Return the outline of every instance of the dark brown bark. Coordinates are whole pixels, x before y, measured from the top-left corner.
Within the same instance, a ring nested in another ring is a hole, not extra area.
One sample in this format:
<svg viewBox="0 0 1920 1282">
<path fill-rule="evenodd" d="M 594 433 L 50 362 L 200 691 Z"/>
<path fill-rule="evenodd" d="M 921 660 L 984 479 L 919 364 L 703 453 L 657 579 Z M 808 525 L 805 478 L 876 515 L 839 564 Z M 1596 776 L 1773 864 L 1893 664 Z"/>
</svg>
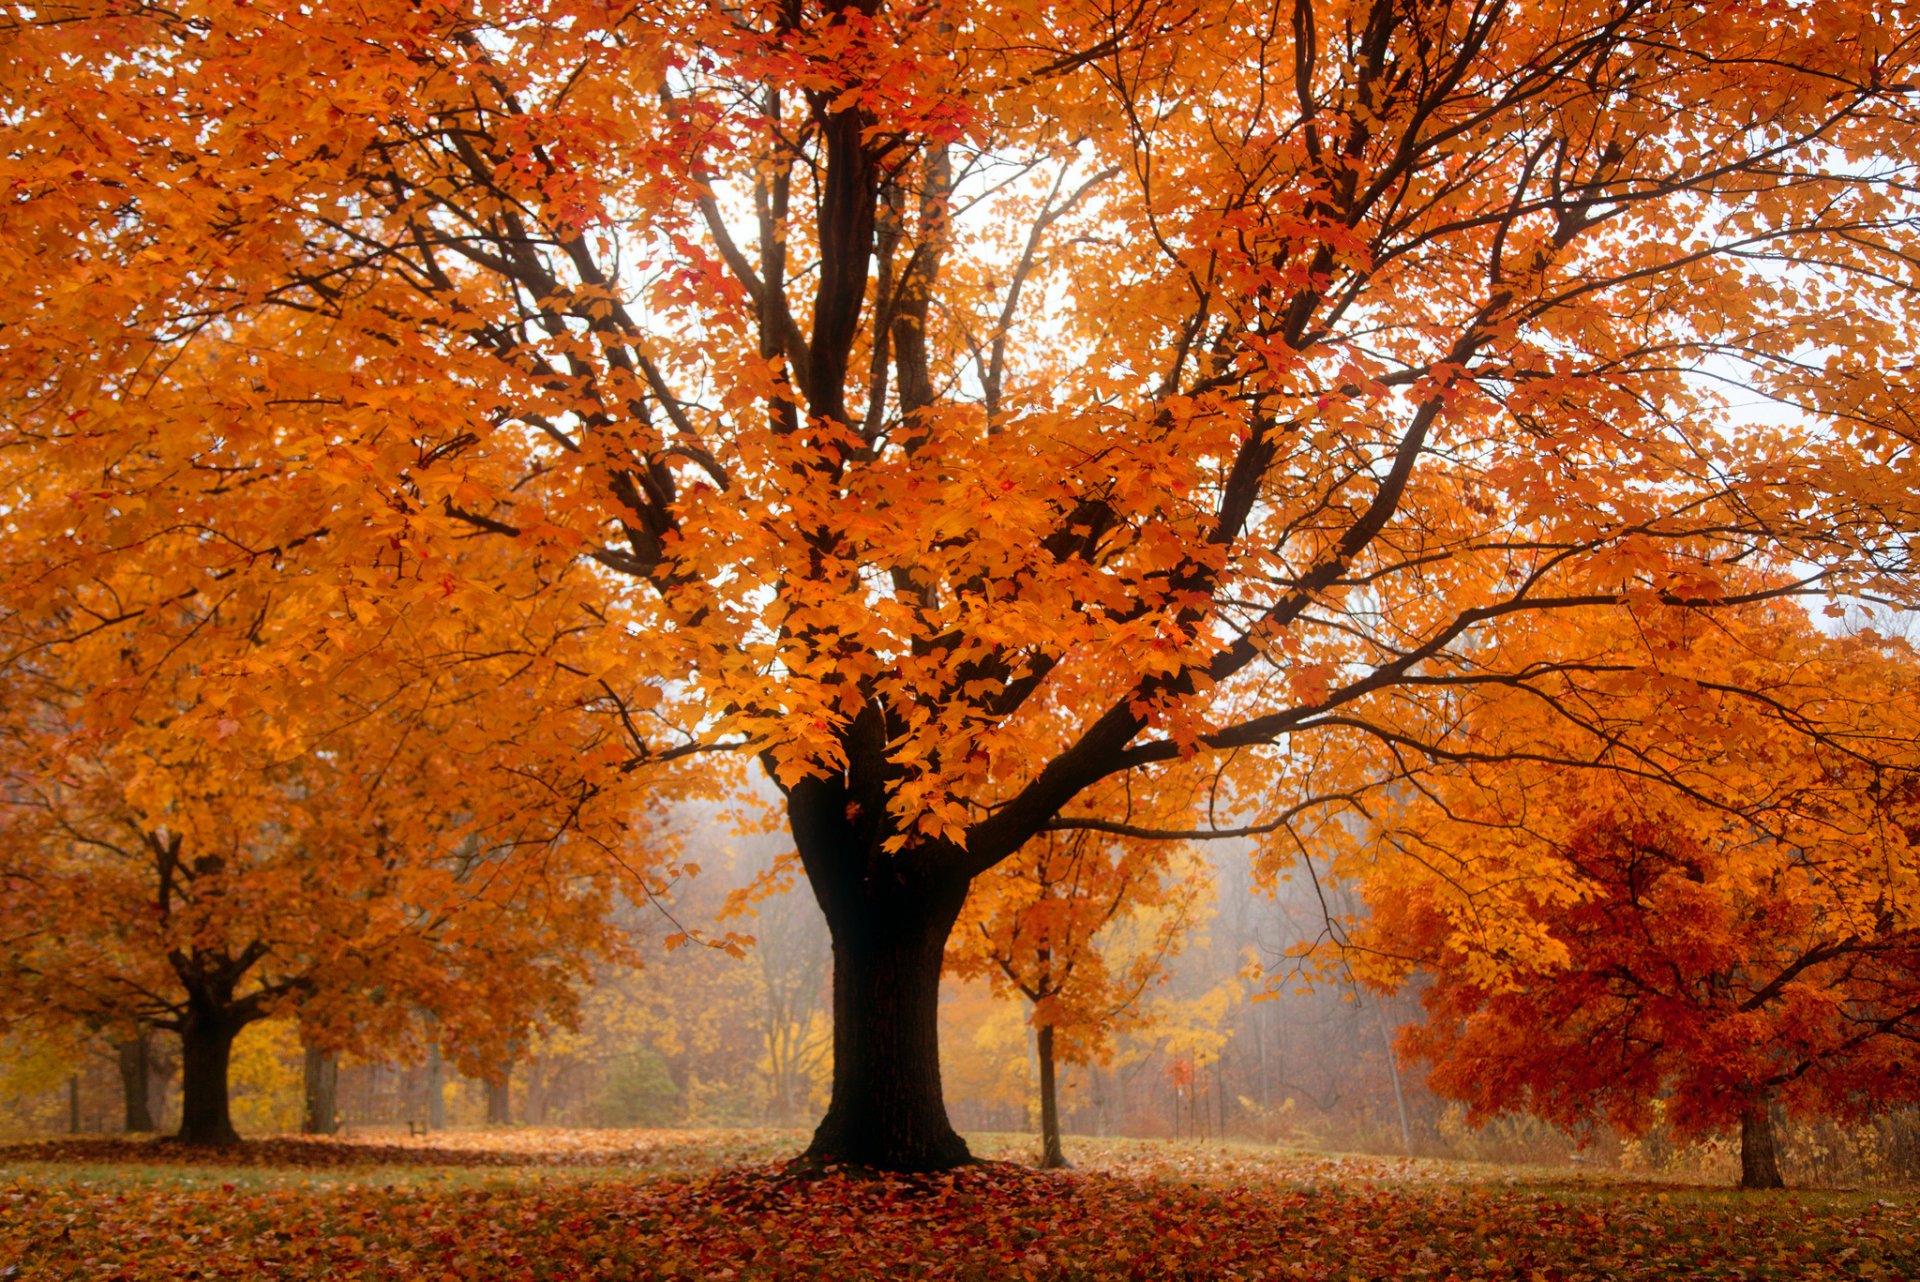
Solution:
<svg viewBox="0 0 1920 1282">
<path fill-rule="evenodd" d="M 938 998 L 944 945 L 966 896 L 967 879 L 942 870 L 947 850 L 908 849 L 884 853 L 883 798 L 854 800 L 840 781 L 813 779 L 797 784 L 789 795 L 789 813 L 798 849 L 832 939 L 834 1039 L 833 1083 L 829 1106 L 802 1161 L 812 1164 L 840 1163 L 896 1171 L 946 1170 L 973 1161 L 966 1144 L 952 1128 L 944 1104 L 938 1047 Z"/>
<path fill-rule="evenodd" d="M 1054 1029 L 1052 1025 L 1043 1023 L 1036 1028 L 1036 1055 L 1038 1063 L 1042 1152 L 1039 1164 L 1042 1169 L 1057 1169 L 1071 1166 L 1063 1154 L 1058 1112 L 1055 1062 Z"/>
<path fill-rule="evenodd" d="M 153 1074 L 152 1070 L 151 1035 L 144 1027 L 117 1043 L 116 1049 L 117 1064 L 123 1090 L 124 1110 L 124 1131 L 146 1133 L 157 1129 L 152 1106 Z"/>
<path fill-rule="evenodd" d="M 817 234 L 820 251 L 813 337 L 809 353 L 809 410 L 815 417 L 843 424 L 849 422 L 844 392 L 850 357 L 866 295 L 877 213 L 878 171 L 865 134 L 868 121 L 857 105 L 822 113 L 819 122 L 826 155 Z M 869 10 L 870 0 L 857 0 L 843 7 Z M 816 104 L 824 107 L 824 94 Z"/>
<path fill-rule="evenodd" d="M 335 1134 L 338 1129 L 338 1060 L 335 1055 L 317 1046 L 307 1045 L 304 1054 L 304 1106 L 302 1126 L 303 1133 L 327 1135 Z"/>
<path fill-rule="evenodd" d="M 82 1119 L 80 1099 L 80 1076 L 72 1073 L 68 1080 L 68 1118 L 69 1134 L 80 1134 L 82 1129 Z"/>
<path fill-rule="evenodd" d="M 1764 1095 L 1757 1095 L 1750 1099 L 1742 1116 L 1741 1133 L 1741 1189 L 1777 1189 L 1785 1187 L 1779 1166 L 1776 1136 L 1768 1098 Z"/>
<path fill-rule="evenodd" d="M 238 1144 L 239 1138 L 231 1122 L 228 1077 L 232 1045 L 241 1025 L 231 1021 L 190 1010 L 181 1025 L 182 1055 L 182 1118 L 176 1139 L 189 1144 L 219 1146 Z"/>
<path fill-rule="evenodd" d="M 902 1171 L 942 1170 L 971 1162 L 971 1153 L 949 1122 L 944 1104 L 937 1031 L 940 970 L 945 941 L 958 911 L 964 891 L 950 895 L 950 904 L 897 896 L 889 909 L 876 905 L 849 920 L 845 914 L 833 931 L 834 1069 L 831 1101 L 806 1154 L 809 1160 Z"/>
</svg>

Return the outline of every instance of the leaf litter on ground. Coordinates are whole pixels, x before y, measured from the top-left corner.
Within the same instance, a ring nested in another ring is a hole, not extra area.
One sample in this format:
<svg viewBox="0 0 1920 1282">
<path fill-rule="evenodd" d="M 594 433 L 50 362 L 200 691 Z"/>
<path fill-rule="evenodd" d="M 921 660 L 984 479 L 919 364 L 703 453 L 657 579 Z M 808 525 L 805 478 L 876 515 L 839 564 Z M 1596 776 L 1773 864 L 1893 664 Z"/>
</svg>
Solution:
<svg viewBox="0 0 1920 1282">
<path fill-rule="evenodd" d="M 1002 1159 L 1020 1155 L 1024 1140 L 985 1141 L 980 1165 L 934 1176 L 902 1176 L 834 1169 L 797 1176 L 775 1157 L 799 1147 L 793 1132 L 492 1131 L 367 1140 L 272 1140 L 217 1153 L 154 1142 L 92 1140 L 0 1148 L 0 1279 L 381 1278 L 731 1282 L 802 1278 L 1131 1282 L 1205 1278 L 1337 1282 L 1406 1279 L 1566 1282 L 1860 1278 L 1881 1282 L 1920 1282 L 1920 1216 L 1911 1197 L 1850 1193 L 1748 1195 L 1665 1183 L 1609 1184 L 1601 1174 L 1508 1173 L 1475 1164 L 1325 1155 L 1243 1146 L 1088 1140 L 1072 1147 L 1077 1170 L 1040 1173 Z"/>
</svg>

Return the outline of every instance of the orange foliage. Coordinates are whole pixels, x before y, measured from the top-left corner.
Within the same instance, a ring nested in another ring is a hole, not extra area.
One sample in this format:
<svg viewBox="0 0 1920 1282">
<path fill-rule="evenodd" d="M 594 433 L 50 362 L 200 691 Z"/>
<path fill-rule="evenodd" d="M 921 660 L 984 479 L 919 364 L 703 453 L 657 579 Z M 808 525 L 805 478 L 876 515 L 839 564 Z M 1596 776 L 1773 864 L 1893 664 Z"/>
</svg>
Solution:
<svg viewBox="0 0 1920 1282">
<path fill-rule="evenodd" d="M 1633 1133 L 1650 1125 L 1656 1100 L 1682 1134 L 1730 1125 L 1775 1099 L 1794 1112 L 1851 1113 L 1915 1092 L 1920 1079 L 1920 798 L 1915 656 L 1908 646 L 1876 637 L 1824 638 L 1793 608 L 1749 609 L 1706 621 L 1673 608 L 1647 607 L 1628 620 L 1589 612 L 1547 636 L 1515 641 L 1582 655 L 1582 676 L 1555 675 L 1464 701 L 1459 711 L 1477 755 L 1422 781 L 1382 823 L 1366 890 L 1376 914 L 1363 936 L 1374 978 L 1389 978 L 1416 964 L 1430 975 L 1427 1025 L 1406 1036 L 1405 1049 L 1432 1062 L 1435 1088 L 1469 1102 L 1476 1117 L 1522 1108 L 1578 1129 L 1600 1116 Z"/>
<path fill-rule="evenodd" d="M 1657 599 L 1724 609 L 1736 566 L 1808 566 L 1820 584 L 1910 599 L 1920 315 L 1913 203 L 1920 17 L 1910 0 L 1572 0 L 1472 7 L 1424 0 L 1300 0 L 1286 14 L 1198 0 L 1115 8 L 1105 3 L 483 0 L 290 7 L 207 0 L 182 8 L 60 0 L 15 15 L 1 81 L 5 358 L 0 374 L 0 583 L 6 607 L 83 656 L 89 690 L 177 661 L 181 734 L 209 738 L 256 715 L 304 744 L 305 696 L 332 672 L 407 672 L 407 690 L 471 663 L 503 686 L 462 709 L 461 742 L 505 742 L 489 777 L 564 777 L 616 810 L 663 761 L 714 750 L 753 752 L 782 783 L 801 859 L 842 950 L 837 1019 L 896 1076 L 879 1089 L 841 1052 L 821 1155 L 918 1167 L 965 1156 L 938 1112 L 932 971 L 969 883 L 1122 775 L 1143 796 L 1189 765 L 1208 767 L 1219 808 L 1279 826 L 1304 800 L 1269 781 L 1323 755 L 1343 763 L 1308 792 L 1351 800 L 1364 776 L 1457 748 L 1423 705 L 1511 675 L 1469 661 L 1508 620 Z"/>
<path fill-rule="evenodd" d="M 58 665 L 85 647 L 40 652 L 0 741 L 0 841 L 13 866 L 0 872 L 10 949 L 0 963 L 0 1017 L 121 1028 L 158 1025 L 189 1039 L 209 1030 L 228 1041 L 247 1024 L 293 1011 L 314 1043 L 341 1050 L 416 1051 L 430 1034 L 471 1072 L 496 1064 L 533 1021 L 566 1017 L 591 959 L 624 951 L 608 916 L 622 888 L 616 865 L 593 840 L 616 835 L 555 778 L 475 770 L 502 744 L 448 734 L 447 712 L 469 699 L 459 673 L 432 682 L 433 701 L 411 706 L 375 679 L 348 670 L 304 702 L 301 718 L 204 718 L 197 672 L 163 660 L 147 668 L 130 652 L 105 674 Z M 623 844 L 644 832 L 622 815 Z"/>
<path fill-rule="evenodd" d="M 1110 1034 L 1145 1018 L 1139 997 L 1164 974 L 1164 964 L 1178 951 L 1192 918 L 1194 900 L 1205 885 L 1177 845 L 1111 837 L 1081 830 L 1044 834 L 1010 860 L 976 882 L 946 957 L 952 974 L 987 977 L 997 991 L 1017 994 L 1032 1006 L 1032 1022 L 1056 1029 L 1058 1053 L 1066 1063 L 1104 1061 L 1110 1050 Z M 1122 951 L 1101 938 L 1110 925 L 1138 920 L 1140 937 Z"/>
</svg>

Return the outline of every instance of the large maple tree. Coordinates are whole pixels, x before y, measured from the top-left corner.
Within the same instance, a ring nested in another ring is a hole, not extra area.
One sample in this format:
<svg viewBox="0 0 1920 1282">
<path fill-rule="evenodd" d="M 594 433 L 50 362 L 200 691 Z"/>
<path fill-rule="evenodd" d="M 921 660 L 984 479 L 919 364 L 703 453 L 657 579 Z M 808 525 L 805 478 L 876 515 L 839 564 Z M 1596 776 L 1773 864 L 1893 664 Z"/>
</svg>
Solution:
<svg viewBox="0 0 1920 1282">
<path fill-rule="evenodd" d="M 756 753 L 781 785 L 800 858 L 835 938 L 834 1091 L 811 1156 L 920 1169 L 967 1159 L 942 1105 L 934 1021 L 942 946 L 972 881 L 1049 827 L 1100 821 L 1076 801 L 1101 781 L 1210 766 L 1216 813 L 1273 825 L 1295 804 L 1260 783 L 1341 733 L 1416 755 L 1399 710 L 1505 674 L 1476 664 L 1481 634 L 1535 612 L 1656 595 L 1717 608 L 1728 563 L 1796 564 L 1838 589 L 1902 594 L 1913 526 L 1915 10 L 1906 2 L 1297 0 L 1290 4 L 814 0 L 499 0 L 292 7 L 206 0 L 166 9 L 98 0 L 10 9 L 0 238 L 10 255 L 0 502 L 9 608 L 62 608 L 73 632 L 192 652 L 209 724 L 234 697 L 285 710 L 330 647 L 381 654 L 397 629 L 444 660 L 507 655 L 534 753 L 563 751 L 547 713 L 590 708 L 621 728 L 626 756 L 589 780 L 605 798 L 666 757 L 723 748 Z"/>
</svg>

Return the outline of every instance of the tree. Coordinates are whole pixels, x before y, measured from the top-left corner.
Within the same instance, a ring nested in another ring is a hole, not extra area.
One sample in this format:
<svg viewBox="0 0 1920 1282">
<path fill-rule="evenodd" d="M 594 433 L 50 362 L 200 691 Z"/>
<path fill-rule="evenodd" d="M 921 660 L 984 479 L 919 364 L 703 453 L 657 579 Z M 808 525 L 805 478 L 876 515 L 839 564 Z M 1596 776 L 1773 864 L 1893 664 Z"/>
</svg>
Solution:
<svg viewBox="0 0 1920 1282">
<path fill-rule="evenodd" d="M 829 991 L 830 954 L 824 924 L 811 904 L 793 894 L 798 858 L 789 850 L 779 854 L 722 910 L 728 916 L 751 913 L 753 942 L 751 960 L 756 973 L 760 1037 L 768 1086 L 768 1113 L 776 1124 L 788 1125 L 807 1113 L 814 1084 L 830 1050 L 830 1037 L 825 1034 L 825 1000 Z"/>
<path fill-rule="evenodd" d="M 129 1132 L 144 1133 L 158 1130 L 156 1105 L 160 1102 L 159 1096 L 172 1067 L 163 1059 L 155 1042 L 153 1029 L 140 1023 L 121 1032 L 113 1045 L 122 1087 L 124 1110 L 123 1129 Z"/>
<path fill-rule="evenodd" d="M 1173 862 L 1180 850 L 1169 843 L 1117 839 L 1086 831 L 1043 834 L 977 883 L 947 951 L 950 973 L 989 977 L 996 991 L 1016 993 L 1030 1004 L 1038 1078 L 1042 1168 L 1069 1166 L 1062 1147 L 1056 1078 L 1056 1062 L 1082 1063 L 1107 1057 L 1111 1032 L 1144 1018 L 1138 999 L 1151 984 L 1164 977 L 1164 964 L 1179 948 L 1190 921 L 1196 889 L 1197 870 Z M 1117 921 L 1151 922 L 1129 957 L 1111 957 L 1099 939 Z"/>
<path fill-rule="evenodd" d="M 1144 796 L 1181 766 L 1212 768 L 1222 812 L 1277 830 L 1316 794 L 1350 795 L 1353 780 L 1312 780 L 1304 798 L 1265 783 L 1334 734 L 1369 736 L 1387 765 L 1449 747 L 1396 732 L 1405 706 L 1508 675 L 1479 665 L 1485 636 L 1533 613 L 1654 596 L 1721 610 L 1727 565 L 1812 565 L 1798 584 L 1906 597 L 1914 486 L 1905 415 L 1914 393 L 1915 12 L 1906 2 L 1296 0 L 1290 6 L 947 3 L 474 0 L 285 12 L 214 0 L 187 13 L 76 0 L 20 12 L 5 73 L 7 292 L 4 600 L 31 613 L 62 603 L 70 636 L 192 651 L 216 720 L 239 663 L 272 676 L 335 647 L 387 653 L 395 619 L 440 658 L 513 655 L 552 679 L 519 695 L 538 756 L 550 713 L 594 707 L 628 736 L 613 790 L 676 754 L 752 752 L 780 783 L 799 857 L 834 938 L 834 1089 L 811 1158 L 937 1169 L 968 1159 L 942 1108 L 935 1020 L 940 955 L 972 881 L 1050 828 L 1110 824 L 1078 799 L 1120 776 Z M 188 625 L 216 599 L 267 597 L 270 627 Z"/>
<path fill-rule="evenodd" d="M 303 1071 L 302 1076 L 303 1104 L 301 1130 L 307 1134 L 333 1134 L 338 1131 L 340 1122 L 338 1104 L 339 1063 L 336 1055 L 313 1043 L 303 1045 Z"/>
<path fill-rule="evenodd" d="M 1672 610 L 1641 611 L 1631 633 L 1602 616 L 1559 646 L 1582 654 L 1590 676 L 1508 689 L 1461 710 L 1487 759 L 1429 778 L 1380 824 L 1386 853 L 1367 884 L 1376 915 L 1360 939 L 1377 979 L 1416 963 L 1429 975 L 1426 1024 L 1405 1034 L 1403 1049 L 1430 1062 L 1435 1089 L 1470 1105 L 1473 1119 L 1519 1108 L 1580 1131 L 1597 1117 L 1637 1135 L 1655 1121 L 1657 1100 L 1681 1134 L 1739 1128 L 1744 1188 L 1781 1186 L 1772 1113 L 1852 1114 L 1914 1092 L 1920 1060 L 1920 926 L 1911 891 L 1920 873 L 1914 654 L 1870 635 L 1827 640 L 1789 608 L 1724 615 L 1714 629 Z M 1608 754 L 1583 771 L 1552 763 L 1567 754 L 1537 751 L 1577 721 L 1610 727 Z M 1813 743 L 1754 716 L 1746 687 L 1832 734 Z M 1647 765 L 1664 757 L 1689 784 L 1686 794 L 1645 780 Z M 1622 657 L 1645 644 L 1664 656 L 1652 680 Z M 1880 765 L 1890 744 L 1905 754 L 1898 770 Z"/>
<path fill-rule="evenodd" d="M 117 701 L 58 684 L 44 668 L 43 703 L 16 709 L 0 747 L 0 842 L 19 860 L 21 893 L 4 901 L 10 949 L 0 965 L 8 1017 L 170 1029 L 182 1038 L 182 1139 L 197 1144 L 235 1143 L 226 1087 L 233 1039 L 251 1023 L 297 1008 L 318 1052 L 406 1045 L 421 1009 L 439 1012 L 470 1054 L 485 1055 L 537 1018 L 564 1014 L 588 962 L 621 946 L 607 919 L 616 894 L 615 870 L 583 841 L 563 838 L 547 791 L 486 778 L 483 803 L 462 759 L 425 732 L 411 737 L 375 715 L 339 726 L 305 751 L 288 752 L 283 725 L 229 723 L 216 729 L 217 748 L 178 732 L 178 716 L 147 723 L 100 720 Z M 145 702 L 177 672 L 139 672 Z M 486 830 L 457 814 L 486 815 Z"/>
</svg>

